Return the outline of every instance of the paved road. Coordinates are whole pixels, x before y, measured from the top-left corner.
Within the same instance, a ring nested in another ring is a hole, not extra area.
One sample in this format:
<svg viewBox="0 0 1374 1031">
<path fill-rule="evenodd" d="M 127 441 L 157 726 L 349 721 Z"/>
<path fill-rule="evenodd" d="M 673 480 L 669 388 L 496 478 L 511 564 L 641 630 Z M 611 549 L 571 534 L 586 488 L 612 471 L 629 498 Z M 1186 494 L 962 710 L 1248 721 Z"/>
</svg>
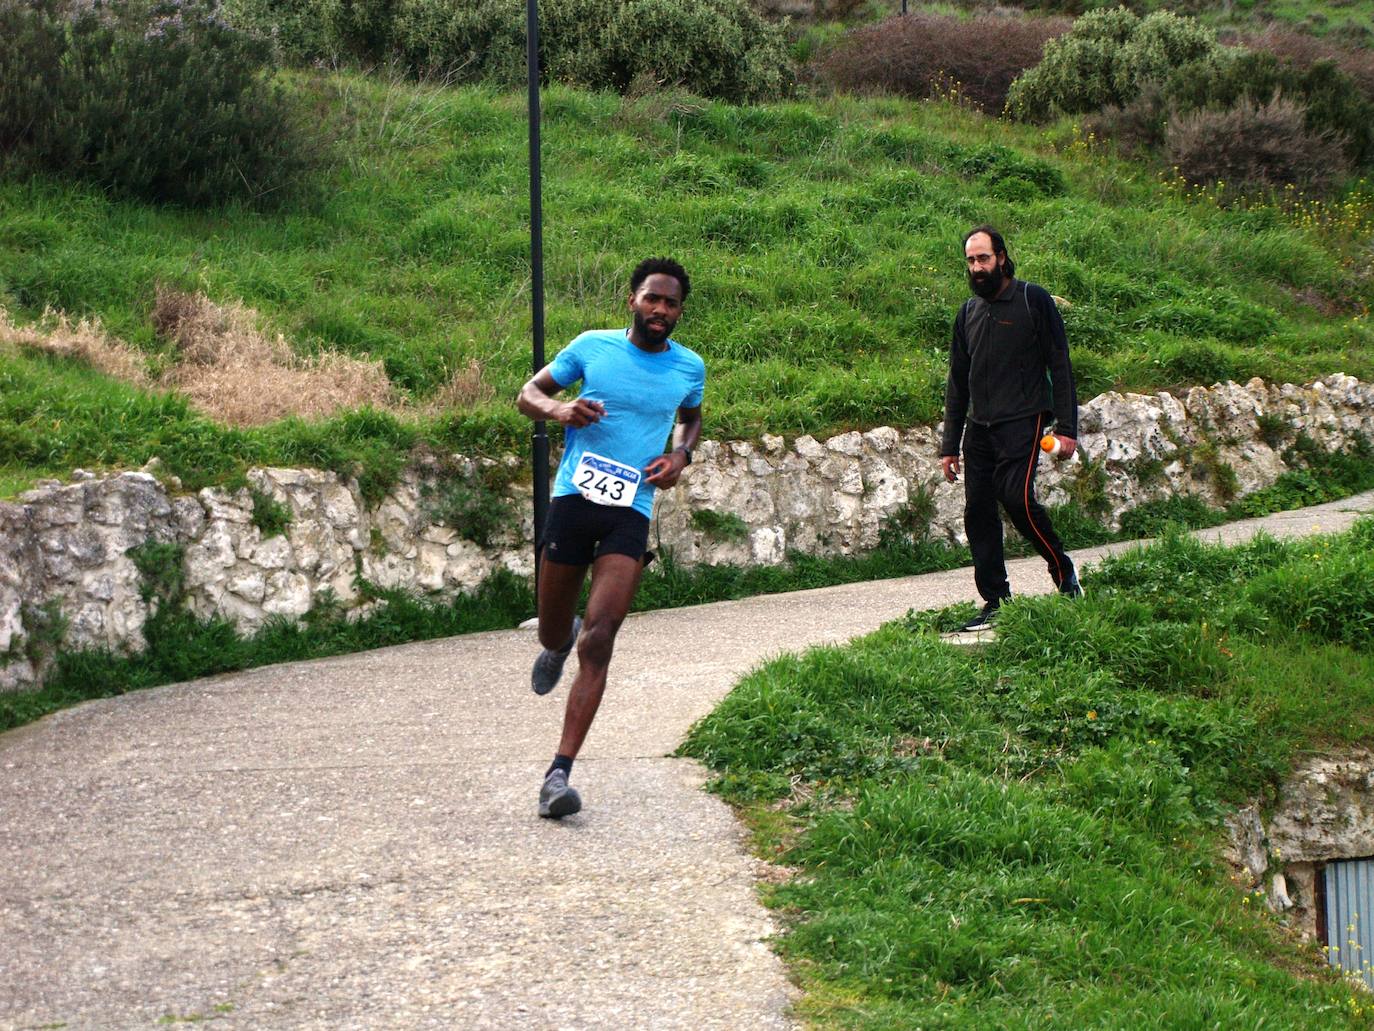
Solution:
<svg viewBox="0 0 1374 1031">
<path fill-rule="evenodd" d="M 790 986 L 765 941 L 775 928 L 754 897 L 754 867 L 728 808 L 699 789 L 704 775 L 694 763 L 665 757 L 744 672 L 773 654 L 863 634 L 906 611 L 973 597 L 968 570 L 636 615 L 626 623 L 604 708 L 573 778 L 587 802 L 582 814 L 557 823 L 534 817 L 537 784 L 555 743 L 564 690 L 536 699 L 526 685 L 535 645 L 528 630 L 489 633 L 212 678 L 81 705 L 0 737 L 0 1027 L 141 1028 L 198 1017 L 241 1028 L 547 1028 L 760 1029 L 789 1027 Z M 1239 541 L 1259 527 L 1283 536 L 1339 529 L 1374 506 L 1374 492 L 1349 501 L 1208 531 L 1207 536 Z M 1011 566 L 1017 592 L 1049 589 L 1042 562 L 1026 559 Z M 1075 553 L 1081 565 L 1107 549 Z"/>
</svg>

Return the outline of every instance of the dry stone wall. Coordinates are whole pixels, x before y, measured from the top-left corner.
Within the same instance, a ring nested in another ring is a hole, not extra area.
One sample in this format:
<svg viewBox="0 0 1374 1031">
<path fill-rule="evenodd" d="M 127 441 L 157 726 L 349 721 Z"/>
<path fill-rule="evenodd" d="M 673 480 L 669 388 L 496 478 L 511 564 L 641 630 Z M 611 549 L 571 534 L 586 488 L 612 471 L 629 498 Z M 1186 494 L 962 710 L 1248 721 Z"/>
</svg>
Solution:
<svg viewBox="0 0 1374 1031">
<path fill-rule="evenodd" d="M 0 690 L 33 686 L 60 625 L 63 648 L 139 649 L 148 612 L 133 551 L 150 542 L 183 548 L 186 600 L 195 614 L 224 616 L 250 632 L 271 616 L 300 617 L 326 594 L 356 613 L 369 604 L 357 588 L 359 577 L 380 586 L 443 594 L 473 589 L 500 567 L 524 576 L 532 573 L 529 483 L 513 482 L 507 493 L 520 517 L 483 548 L 464 537 L 463 528 L 435 523 L 425 492 L 441 473 L 435 463 L 410 468 L 381 503 L 368 506 L 355 483 L 327 471 L 259 468 L 248 472 L 248 487 L 181 493 L 177 482 L 148 470 L 101 477 L 77 470 L 68 484 L 50 480 L 0 508 Z M 925 511 L 933 535 L 962 542 L 962 488 L 943 483 L 938 458 L 939 427 L 881 428 L 824 439 L 765 436 L 759 441 L 704 442 L 681 484 L 658 502 L 652 539 L 684 563 L 776 564 L 790 551 L 846 555 L 873 548 L 887 522 Z M 1269 485 L 1285 470 L 1281 442 L 1303 432 L 1330 450 L 1374 437 L 1374 386 L 1339 374 L 1305 386 L 1232 383 L 1190 390 L 1185 396 L 1103 394 L 1081 409 L 1080 437 L 1089 460 L 1042 464 L 1040 493 L 1050 504 L 1092 492 L 1110 523 L 1143 501 L 1186 492 L 1216 502 Z M 254 491 L 290 511 L 285 532 L 267 534 L 254 523 Z M 445 467 L 472 474 L 477 464 L 459 458 Z M 504 459 L 514 475 L 521 459 Z"/>
</svg>

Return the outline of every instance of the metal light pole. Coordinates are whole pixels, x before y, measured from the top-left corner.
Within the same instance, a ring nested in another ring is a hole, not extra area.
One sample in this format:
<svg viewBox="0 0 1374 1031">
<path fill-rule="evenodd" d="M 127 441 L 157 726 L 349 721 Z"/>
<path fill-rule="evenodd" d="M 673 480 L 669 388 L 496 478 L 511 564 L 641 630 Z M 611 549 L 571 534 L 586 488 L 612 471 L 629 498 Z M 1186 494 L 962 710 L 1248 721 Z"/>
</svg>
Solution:
<svg viewBox="0 0 1374 1031">
<path fill-rule="evenodd" d="M 531 250 L 533 373 L 537 374 L 544 366 L 544 315 L 540 129 L 540 114 L 537 0 L 527 0 L 527 49 Z M 549 504 L 549 443 L 544 419 L 534 422 L 532 455 L 535 568 L 535 590 L 537 599 L 539 580 L 539 549 Z"/>
</svg>

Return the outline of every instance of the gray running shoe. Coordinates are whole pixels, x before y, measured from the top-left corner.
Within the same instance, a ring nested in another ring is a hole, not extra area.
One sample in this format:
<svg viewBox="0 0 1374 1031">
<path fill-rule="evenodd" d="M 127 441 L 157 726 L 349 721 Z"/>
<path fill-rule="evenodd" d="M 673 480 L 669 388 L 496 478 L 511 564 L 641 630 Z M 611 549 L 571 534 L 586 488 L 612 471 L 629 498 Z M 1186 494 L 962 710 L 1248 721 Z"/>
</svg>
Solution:
<svg viewBox="0 0 1374 1031">
<path fill-rule="evenodd" d="M 538 812 L 540 817 L 557 819 L 580 812 L 581 800 L 577 791 L 569 786 L 566 773 L 559 768 L 550 772 L 546 777 L 540 791 Z"/>
<path fill-rule="evenodd" d="M 565 663 L 572 650 L 582 625 L 582 618 L 574 616 L 570 637 L 563 649 L 556 651 L 544 648 L 534 662 L 531 677 L 532 689 L 536 695 L 544 695 L 553 690 L 560 678 Z"/>
</svg>

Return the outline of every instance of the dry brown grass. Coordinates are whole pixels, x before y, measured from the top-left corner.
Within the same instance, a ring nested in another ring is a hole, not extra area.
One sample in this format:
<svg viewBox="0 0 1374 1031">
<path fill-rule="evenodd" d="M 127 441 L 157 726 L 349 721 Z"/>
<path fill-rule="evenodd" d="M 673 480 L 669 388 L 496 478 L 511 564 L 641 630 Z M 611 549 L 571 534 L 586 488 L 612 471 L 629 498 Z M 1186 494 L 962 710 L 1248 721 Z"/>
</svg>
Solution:
<svg viewBox="0 0 1374 1031">
<path fill-rule="evenodd" d="M 395 409 L 399 403 L 380 361 L 366 361 L 329 352 L 307 358 L 296 355 L 282 336 L 270 337 L 258 329 L 256 313 L 240 304 L 217 305 L 203 295 L 158 289 L 152 318 L 156 330 L 175 345 L 180 358 L 162 377 L 161 383 L 187 396 L 195 406 L 217 420 L 235 426 L 259 425 L 291 416 L 314 420 L 364 406 Z"/>
<path fill-rule="evenodd" d="M 296 354 L 282 336 L 271 337 L 260 330 L 256 312 L 240 304 L 218 305 L 201 294 L 159 288 L 151 317 L 156 332 L 174 346 L 177 358 L 157 377 L 148 372 L 148 356 L 105 332 L 95 319 L 73 324 L 66 316 L 48 311 L 36 327 L 16 327 L 0 307 L 0 347 L 33 350 L 77 360 L 113 378 L 139 387 L 172 389 L 186 396 L 196 408 L 217 421 L 239 427 L 259 425 L 290 417 L 321 419 L 345 410 L 370 407 L 405 416 L 469 409 L 494 400 L 497 392 L 484 378 L 485 369 L 477 359 L 468 359 L 424 405 L 414 405 L 393 388 L 380 361 L 366 361 L 329 351 L 306 358 Z"/>
<path fill-rule="evenodd" d="M 21 349 L 38 351 L 79 361 L 113 378 L 139 386 L 152 386 L 144 354 L 104 332 L 98 320 L 84 320 L 73 324 L 66 316 L 46 310 L 38 327 L 17 327 L 11 322 L 7 311 L 0 307 L 0 343 Z"/>
<path fill-rule="evenodd" d="M 469 409 L 495 399 L 497 390 L 484 380 L 484 367 L 474 358 L 469 358 L 467 363 L 453 374 L 445 385 L 434 393 L 426 406 L 426 411 L 439 412 L 455 409 Z"/>
</svg>

